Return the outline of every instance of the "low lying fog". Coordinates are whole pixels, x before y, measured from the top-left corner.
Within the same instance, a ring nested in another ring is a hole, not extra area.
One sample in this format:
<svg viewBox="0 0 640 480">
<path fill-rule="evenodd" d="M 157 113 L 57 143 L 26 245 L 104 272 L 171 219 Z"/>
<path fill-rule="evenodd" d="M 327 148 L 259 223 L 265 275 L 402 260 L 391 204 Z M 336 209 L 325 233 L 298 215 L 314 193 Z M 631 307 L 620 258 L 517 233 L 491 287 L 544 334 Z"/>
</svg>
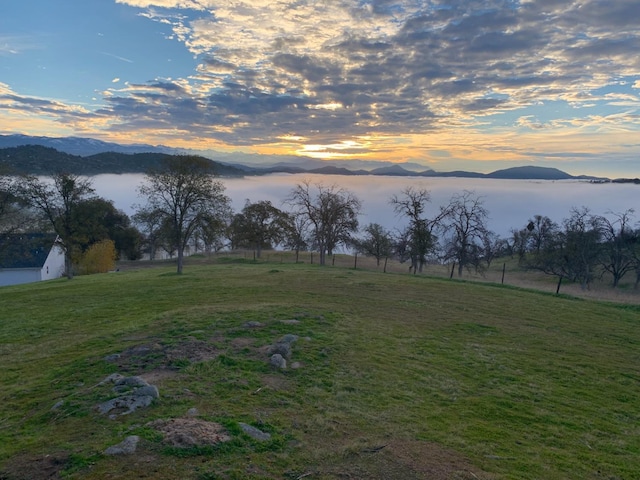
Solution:
<svg viewBox="0 0 640 480">
<path fill-rule="evenodd" d="M 537 214 L 547 216 L 558 223 L 569 216 L 572 207 L 588 206 L 593 214 L 605 215 L 609 212 L 623 212 L 629 209 L 636 210 L 636 220 L 640 220 L 640 186 L 631 184 L 594 184 L 578 181 L 500 180 L 490 179 L 439 178 L 431 179 L 404 177 L 315 175 L 303 174 L 277 174 L 268 176 L 221 179 L 235 211 L 240 211 L 248 198 L 252 202 L 268 200 L 275 206 L 284 210 L 289 208 L 282 203 L 295 186 L 305 180 L 309 180 L 312 184 L 335 185 L 349 190 L 363 201 L 363 211 L 360 221 L 363 226 L 369 223 L 379 223 L 390 231 L 403 226 L 405 221 L 395 216 L 389 200 L 393 194 L 400 195 L 403 189 L 409 186 L 428 189 L 431 194 L 431 205 L 427 212 L 426 217 L 434 216 L 440 205 L 446 205 L 454 194 L 469 190 L 482 198 L 486 209 L 489 213 L 488 227 L 502 237 L 508 237 L 512 228 L 523 228 L 531 217 Z M 137 188 L 144 180 L 144 175 L 101 175 L 91 178 L 97 194 L 114 202 L 115 206 L 129 215 L 135 213 L 135 204 L 144 204 L 144 199 L 137 196 Z"/>
</svg>

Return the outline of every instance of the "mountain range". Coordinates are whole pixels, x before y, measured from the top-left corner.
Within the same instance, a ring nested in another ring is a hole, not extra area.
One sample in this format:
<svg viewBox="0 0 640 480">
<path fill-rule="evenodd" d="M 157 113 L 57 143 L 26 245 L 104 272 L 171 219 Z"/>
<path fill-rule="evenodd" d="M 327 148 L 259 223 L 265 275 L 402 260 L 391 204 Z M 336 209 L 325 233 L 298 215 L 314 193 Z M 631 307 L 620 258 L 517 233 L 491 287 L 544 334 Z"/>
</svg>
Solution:
<svg viewBox="0 0 640 480">
<path fill-rule="evenodd" d="M 177 149 L 163 146 L 139 145 L 121 145 L 88 138 L 72 137 L 55 138 L 18 135 L 0 135 L 0 164 L 11 172 L 41 175 L 49 175 L 59 172 L 64 172 L 82 175 L 137 173 L 143 173 L 160 166 L 169 156 L 188 154 L 202 156 L 211 161 L 214 172 L 221 176 L 246 176 L 276 173 L 309 173 L 329 175 L 368 175 L 513 179 L 566 180 L 571 179 L 605 181 L 609 179 L 582 175 L 574 176 L 555 168 L 532 166 L 514 167 L 495 171 L 487 174 L 465 171 L 438 172 L 415 163 L 398 164 L 368 161 L 344 162 L 331 162 L 308 159 L 302 160 L 298 157 L 275 157 L 251 154 L 228 154 L 216 152 L 214 161 L 200 151 Z M 243 157 L 250 165 L 239 162 Z"/>
</svg>

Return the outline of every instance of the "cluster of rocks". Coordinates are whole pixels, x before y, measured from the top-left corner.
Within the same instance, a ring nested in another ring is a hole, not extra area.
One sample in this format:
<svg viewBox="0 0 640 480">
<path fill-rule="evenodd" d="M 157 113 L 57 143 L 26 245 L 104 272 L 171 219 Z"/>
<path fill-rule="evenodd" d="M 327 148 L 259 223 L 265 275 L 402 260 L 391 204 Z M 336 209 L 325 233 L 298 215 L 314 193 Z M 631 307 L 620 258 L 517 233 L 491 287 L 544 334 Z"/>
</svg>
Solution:
<svg viewBox="0 0 640 480">
<path fill-rule="evenodd" d="M 109 376 L 99 384 L 113 383 L 114 386 L 112 390 L 117 396 L 97 405 L 98 412 L 111 418 L 115 418 L 119 415 L 124 415 L 129 414 L 141 408 L 148 407 L 156 399 L 160 397 L 159 392 L 157 387 L 148 383 L 142 378 L 138 376 L 126 376 L 116 373 Z"/>
<path fill-rule="evenodd" d="M 290 360 L 292 352 L 292 345 L 299 340 L 299 336 L 292 334 L 286 334 L 268 348 L 267 353 L 270 357 L 269 361 L 272 366 L 278 369 L 287 369 L 287 362 Z M 289 368 L 296 369 L 302 365 L 298 362 L 292 362 Z"/>
</svg>

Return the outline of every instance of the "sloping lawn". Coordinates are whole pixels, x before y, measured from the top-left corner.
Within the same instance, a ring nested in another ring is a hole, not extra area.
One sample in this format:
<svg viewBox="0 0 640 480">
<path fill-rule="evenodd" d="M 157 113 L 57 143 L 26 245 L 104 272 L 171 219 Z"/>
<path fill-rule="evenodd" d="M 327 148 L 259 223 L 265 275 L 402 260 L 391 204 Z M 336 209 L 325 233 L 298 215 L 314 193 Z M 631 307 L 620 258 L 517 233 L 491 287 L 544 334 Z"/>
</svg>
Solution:
<svg viewBox="0 0 640 480">
<path fill-rule="evenodd" d="M 434 479 L 640 479 L 640 308 L 588 301 L 493 285 L 310 265 L 239 264 L 188 266 L 180 277 L 171 266 L 0 288 L 0 480 L 64 478 L 241 479 L 425 478 Z M 160 395 L 151 405 L 125 415 L 101 415 L 96 406 L 117 395 L 106 378 L 113 373 L 140 377 L 158 388 Z M 182 441 L 171 441 L 156 425 L 169 422 L 203 429 L 218 425 L 230 440 L 218 443 L 200 443 L 194 431 L 179 431 Z M 275 344 L 287 337 L 291 348 L 287 369 L 276 369 L 269 362 Z M 105 450 L 132 435 L 140 437 L 136 451 L 128 455 L 106 456 Z M 258 440 L 243 430 L 242 423 L 270 436 Z"/>
</svg>

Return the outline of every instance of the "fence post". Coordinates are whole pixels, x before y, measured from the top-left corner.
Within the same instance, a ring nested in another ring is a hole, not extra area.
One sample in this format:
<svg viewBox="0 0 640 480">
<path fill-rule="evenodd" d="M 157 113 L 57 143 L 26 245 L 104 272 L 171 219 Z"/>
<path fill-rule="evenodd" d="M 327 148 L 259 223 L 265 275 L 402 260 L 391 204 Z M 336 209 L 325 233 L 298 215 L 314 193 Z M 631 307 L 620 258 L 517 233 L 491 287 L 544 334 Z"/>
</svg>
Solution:
<svg viewBox="0 0 640 480">
<path fill-rule="evenodd" d="M 502 275 L 501 284 L 504 284 L 505 273 L 506 267 L 506 263 L 507 262 L 503 263 Z"/>
<path fill-rule="evenodd" d="M 354 270 L 357 269 L 357 263 L 358 255 L 356 251 L 354 259 Z"/>
</svg>

